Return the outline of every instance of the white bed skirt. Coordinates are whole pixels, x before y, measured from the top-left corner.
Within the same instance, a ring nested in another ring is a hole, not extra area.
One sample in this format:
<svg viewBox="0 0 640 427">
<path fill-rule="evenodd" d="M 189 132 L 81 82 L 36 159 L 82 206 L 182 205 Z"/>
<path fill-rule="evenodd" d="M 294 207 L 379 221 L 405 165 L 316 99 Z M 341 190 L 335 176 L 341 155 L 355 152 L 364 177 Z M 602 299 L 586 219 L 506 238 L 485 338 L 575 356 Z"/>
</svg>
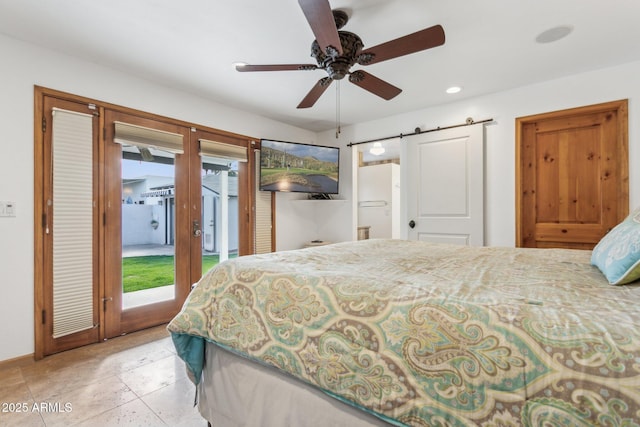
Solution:
<svg viewBox="0 0 640 427">
<path fill-rule="evenodd" d="M 374 416 L 345 404 L 298 380 L 276 370 L 239 357 L 208 342 L 207 346 L 203 380 L 198 387 L 199 402 L 198 407 L 201 414 L 214 427 L 278 427 L 293 426 L 300 427 L 335 426 L 354 427 L 377 426 L 389 426 L 389 424 Z"/>
</svg>

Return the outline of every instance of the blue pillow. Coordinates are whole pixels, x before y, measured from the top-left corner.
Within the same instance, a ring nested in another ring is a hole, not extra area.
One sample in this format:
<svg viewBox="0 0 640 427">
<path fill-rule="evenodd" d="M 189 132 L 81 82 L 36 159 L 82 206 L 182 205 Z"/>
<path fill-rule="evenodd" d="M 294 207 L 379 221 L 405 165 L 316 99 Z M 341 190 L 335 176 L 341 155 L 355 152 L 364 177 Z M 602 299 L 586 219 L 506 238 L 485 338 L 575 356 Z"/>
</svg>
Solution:
<svg viewBox="0 0 640 427">
<path fill-rule="evenodd" d="M 640 208 L 628 216 L 623 222 L 619 224 L 603 237 L 593 250 L 591 260 L 591 264 L 599 268 L 601 272 L 605 275 L 610 284 L 619 285 L 626 284 L 634 281 L 640 279 Z"/>
</svg>

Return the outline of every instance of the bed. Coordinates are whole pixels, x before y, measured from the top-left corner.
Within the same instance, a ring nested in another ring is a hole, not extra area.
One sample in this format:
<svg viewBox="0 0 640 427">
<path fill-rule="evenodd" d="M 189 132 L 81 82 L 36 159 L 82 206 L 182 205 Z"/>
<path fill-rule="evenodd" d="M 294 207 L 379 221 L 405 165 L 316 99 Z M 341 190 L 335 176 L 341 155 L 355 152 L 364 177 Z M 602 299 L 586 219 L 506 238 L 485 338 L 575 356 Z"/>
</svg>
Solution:
<svg viewBox="0 0 640 427">
<path fill-rule="evenodd" d="M 636 282 L 614 285 L 593 262 L 596 252 L 575 250 L 466 247 L 399 240 L 364 240 L 269 254 L 245 256 L 223 262 L 203 276 L 168 329 L 198 391 L 199 411 L 214 427 L 231 426 L 337 425 L 482 426 L 596 425 L 637 426 L 640 419 L 640 287 Z"/>
</svg>

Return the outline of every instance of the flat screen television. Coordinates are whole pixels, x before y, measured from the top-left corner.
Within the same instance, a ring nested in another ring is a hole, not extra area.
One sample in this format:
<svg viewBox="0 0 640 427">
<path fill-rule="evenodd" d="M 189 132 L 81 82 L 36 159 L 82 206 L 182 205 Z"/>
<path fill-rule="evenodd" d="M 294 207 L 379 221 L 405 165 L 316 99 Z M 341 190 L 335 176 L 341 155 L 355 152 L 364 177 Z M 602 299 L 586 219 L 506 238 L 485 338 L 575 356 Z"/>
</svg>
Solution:
<svg viewBox="0 0 640 427">
<path fill-rule="evenodd" d="M 339 148 L 292 142 L 262 139 L 260 155 L 260 191 L 275 191 L 313 193 L 319 198 L 325 198 L 323 195 L 338 194 L 339 170 Z"/>
</svg>

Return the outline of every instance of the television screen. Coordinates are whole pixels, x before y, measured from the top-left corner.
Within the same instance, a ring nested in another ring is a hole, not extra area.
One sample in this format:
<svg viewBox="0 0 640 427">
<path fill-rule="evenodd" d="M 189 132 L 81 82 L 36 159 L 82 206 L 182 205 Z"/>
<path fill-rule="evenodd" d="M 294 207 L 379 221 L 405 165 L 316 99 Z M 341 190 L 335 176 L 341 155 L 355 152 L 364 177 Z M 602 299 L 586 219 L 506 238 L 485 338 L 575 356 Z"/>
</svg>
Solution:
<svg viewBox="0 0 640 427">
<path fill-rule="evenodd" d="M 261 143 L 260 162 L 260 190 L 267 191 L 301 192 L 323 194 L 338 194 L 339 162 L 339 148 L 299 143 L 262 139 Z"/>
</svg>

